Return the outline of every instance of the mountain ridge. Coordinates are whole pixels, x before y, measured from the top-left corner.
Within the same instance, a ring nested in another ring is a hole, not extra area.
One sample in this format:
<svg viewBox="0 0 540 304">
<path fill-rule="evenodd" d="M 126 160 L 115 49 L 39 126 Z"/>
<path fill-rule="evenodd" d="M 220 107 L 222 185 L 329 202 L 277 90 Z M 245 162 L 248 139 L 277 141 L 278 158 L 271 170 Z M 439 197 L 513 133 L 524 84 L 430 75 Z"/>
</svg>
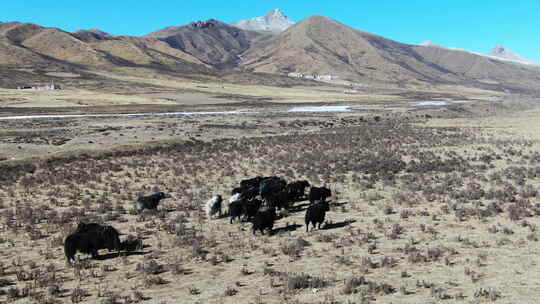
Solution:
<svg viewBox="0 0 540 304">
<path fill-rule="evenodd" d="M 540 69 L 523 68 L 465 52 L 459 52 L 442 48 L 411 45 L 388 39 L 378 35 L 352 28 L 337 21 L 320 15 L 315 15 L 301 21 L 257 49 L 251 49 L 244 55 L 245 59 L 242 63 L 242 67 L 249 71 L 272 73 L 294 73 L 316 75 L 328 75 L 361 82 L 367 84 L 385 83 L 400 87 L 423 85 L 468 85 L 496 90 L 525 91 L 531 87 L 538 87 L 537 81 Z"/>
<path fill-rule="evenodd" d="M 485 53 L 481 53 L 459 48 L 450 47 L 448 48 L 437 44 L 430 40 L 426 40 L 418 44 L 418 46 L 435 47 L 444 48 L 450 50 L 458 51 L 462 51 L 481 56 L 503 61 L 536 66 L 540 66 L 540 62 L 535 62 L 519 55 L 502 45 L 497 45 L 493 47 L 489 52 Z"/>
<path fill-rule="evenodd" d="M 192 22 L 186 25 L 166 27 L 143 36 L 110 35 L 97 29 L 81 30 L 71 33 L 55 28 L 20 22 L 0 23 L 0 68 L 38 67 L 44 70 L 48 68 L 75 69 L 81 70 L 92 68 L 119 70 L 125 67 L 139 67 L 161 72 L 181 73 L 185 75 L 226 75 L 229 71 L 248 75 L 273 74 L 284 76 L 290 73 L 312 75 L 325 75 L 368 85 L 387 85 L 393 87 L 429 87 L 435 85 L 458 85 L 505 91 L 525 92 L 530 89 L 539 90 L 540 68 L 526 65 L 518 65 L 510 61 L 438 46 L 431 42 L 424 45 L 414 45 L 398 42 L 378 35 L 353 28 L 325 16 L 314 15 L 291 26 L 279 34 L 273 34 L 241 29 L 215 19 Z M 498 48 L 499 54 L 512 55 L 505 49 Z M 236 77 L 248 81 L 249 77 Z M 278 16 L 280 11 L 273 11 Z"/>
</svg>

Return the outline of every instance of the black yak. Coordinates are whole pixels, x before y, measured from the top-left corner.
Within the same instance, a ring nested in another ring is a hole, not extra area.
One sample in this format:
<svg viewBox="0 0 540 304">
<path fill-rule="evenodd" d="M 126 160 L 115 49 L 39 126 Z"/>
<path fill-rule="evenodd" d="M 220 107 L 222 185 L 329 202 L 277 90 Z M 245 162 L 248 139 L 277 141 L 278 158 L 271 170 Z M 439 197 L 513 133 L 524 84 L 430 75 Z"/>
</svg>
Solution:
<svg viewBox="0 0 540 304">
<path fill-rule="evenodd" d="M 267 177 L 258 176 L 257 177 L 249 179 L 243 180 L 240 183 L 241 188 L 257 188 L 261 185 L 259 184 Z"/>
<path fill-rule="evenodd" d="M 273 234 L 272 233 L 273 226 L 276 219 L 276 209 L 271 207 L 270 209 L 263 211 L 261 211 L 257 212 L 253 218 L 252 223 L 252 229 L 254 235 L 258 229 L 264 236 L 264 230 L 267 229 L 269 230 L 269 235 Z"/>
<path fill-rule="evenodd" d="M 97 223 L 89 223 L 87 224 L 83 222 L 79 222 L 79 223 L 74 233 L 81 233 L 94 232 L 99 231 L 107 227 Z"/>
<path fill-rule="evenodd" d="M 268 202 L 268 199 L 272 196 L 282 191 L 286 187 L 287 183 L 284 179 L 274 176 L 273 177 L 269 177 L 263 180 L 260 185 L 259 189 L 259 193 L 262 199 L 263 199 Z"/>
<path fill-rule="evenodd" d="M 107 249 L 110 251 L 114 250 L 119 251 L 121 248 L 121 244 L 118 231 L 111 226 L 102 226 L 100 228 L 95 225 L 91 224 L 85 228 L 89 231 L 82 232 L 78 232 L 68 235 L 64 243 L 64 250 L 68 263 L 74 260 L 75 255 L 77 251 L 82 253 L 91 254 L 93 259 L 97 257 L 99 249 Z"/>
<path fill-rule="evenodd" d="M 263 203 L 261 200 L 257 199 L 253 199 L 244 203 L 242 206 L 243 208 L 242 212 L 244 216 L 244 220 L 249 220 L 254 217 L 259 210 Z"/>
<path fill-rule="evenodd" d="M 230 221 L 231 225 L 233 221 L 236 217 L 239 221 L 243 213 L 243 201 L 241 200 L 237 200 L 230 203 L 229 206 L 228 212 L 230 217 Z"/>
<path fill-rule="evenodd" d="M 303 199 L 305 196 L 305 189 L 310 186 L 309 182 L 305 180 L 300 180 L 302 181 L 297 181 L 287 184 L 286 189 L 286 190 L 294 199 L 295 200 Z"/>
<path fill-rule="evenodd" d="M 326 198 L 331 196 L 331 190 L 325 187 L 311 187 L 310 190 L 308 197 L 311 204 L 312 204 L 316 201 L 320 201 L 325 202 Z"/>
<path fill-rule="evenodd" d="M 288 209 L 295 200 L 295 197 L 285 189 L 282 190 L 276 193 L 269 194 L 267 195 L 266 200 L 269 206 L 277 208 L 279 210 L 283 208 Z"/>
<path fill-rule="evenodd" d="M 159 204 L 160 200 L 170 197 L 166 194 L 162 192 L 158 192 L 151 195 L 139 197 L 135 203 L 135 207 L 137 211 L 141 212 L 144 209 L 156 209 Z"/>
<path fill-rule="evenodd" d="M 329 203 L 324 200 L 320 202 L 309 206 L 306 211 L 305 216 L 306 232 L 310 231 L 309 230 L 309 223 L 312 223 L 314 229 L 316 226 L 317 223 L 318 225 L 318 229 L 320 229 L 321 225 L 324 221 L 326 212 L 330 210 L 329 207 Z"/>
</svg>

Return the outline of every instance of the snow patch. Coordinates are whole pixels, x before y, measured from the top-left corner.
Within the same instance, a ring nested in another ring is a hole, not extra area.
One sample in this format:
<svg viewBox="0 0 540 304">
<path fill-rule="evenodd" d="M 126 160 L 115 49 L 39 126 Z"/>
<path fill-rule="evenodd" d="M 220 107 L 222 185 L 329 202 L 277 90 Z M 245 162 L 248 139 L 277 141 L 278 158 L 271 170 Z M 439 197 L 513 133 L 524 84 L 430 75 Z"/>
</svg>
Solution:
<svg viewBox="0 0 540 304">
<path fill-rule="evenodd" d="M 307 106 L 303 107 L 295 107 L 289 110 L 288 112 L 344 112 L 351 111 L 351 107 L 349 106 Z"/>
<path fill-rule="evenodd" d="M 438 101 L 435 100 L 431 101 L 422 101 L 416 102 L 412 105 L 419 107 L 417 106 L 445 106 L 451 104 L 459 104 L 476 102 L 473 100 L 456 100 Z"/>
<path fill-rule="evenodd" d="M 448 104 L 446 101 L 420 101 L 422 102 L 417 102 L 413 105 L 418 106 L 444 106 Z"/>
</svg>

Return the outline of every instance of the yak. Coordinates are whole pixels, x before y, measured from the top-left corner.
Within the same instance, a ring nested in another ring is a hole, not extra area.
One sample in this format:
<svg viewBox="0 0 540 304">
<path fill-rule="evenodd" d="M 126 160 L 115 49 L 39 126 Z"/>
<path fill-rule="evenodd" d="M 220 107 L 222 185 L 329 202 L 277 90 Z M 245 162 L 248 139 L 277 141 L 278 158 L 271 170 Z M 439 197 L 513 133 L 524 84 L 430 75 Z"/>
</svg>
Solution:
<svg viewBox="0 0 540 304">
<path fill-rule="evenodd" d="M 221 195 L 215 195 L 205 203 L 205 212 L 208 218 L 211 219 L 215 214 L 219 214 L 220 217 L 222 213 L 222 212 L 221 208 L 223 199 L 222 199 Z"/>
<path fill-rule="evenodd" d="M 310 231 L 309 230 L 309 224 L 312 223 L 314 229 L 316 226 L 317 223 L 318 225 L 318 229 L 320 229 L 321 225 L 324 221 L 326 212 L 330 210 L 329 207 L 329 203 L 324 200 L 320 202 L 309 206 L 306 211 L 305 216 L 306 232 Z"/>
<path fill-rule="evenodd" d="M 309 193 L 308 198 L 311 204 L 312 204 L 316 201 L 320 201 L 324 202 L 325 201 L 327 197 L 331 196 L 331 190 L 325 187 L 311 187 Z"/>
<path fill-rule="evenodd" d="M 135 207 L 138 212 L 140 212 L 145 209 L 151 209 L 155 210 L 159 204 L 160 200 L 171 197 L 163 192 L 158 192 L 151 195 L 139 197 L 135 203 Z"/>
<path fill-rule="evenodd" d="M 74 259 L 76 252 L 91 254 L 92 258 L 97 258 L 99 249 L 107 249 L 110 251 L 116 250 L 117 251 L 121 250 L 121 244 L 118 231 L 111 226 L 102 226 L 100 228 L 93 224 L 86 226 L 82 226 L 84 232 L 76 232 L 67 236 L 64 243 L 64 251 L 69 265 Z M 80 223 L 78 227 L 82 227 Z"/>
<path fill-rule="evenodd" d="M 267 229 L 269 230 L 269 235 L 273 234 L 272 233 L 273 226 L 277 216 L 276 215 L 276 209 L 272 207 L 270 209 L 263 211 L 261 211 L 257 212 L 253 218 L 252 223 L 252 231 L 254 235 L 258 229 L 264 236 L 264 230 Z"/>
</svg>

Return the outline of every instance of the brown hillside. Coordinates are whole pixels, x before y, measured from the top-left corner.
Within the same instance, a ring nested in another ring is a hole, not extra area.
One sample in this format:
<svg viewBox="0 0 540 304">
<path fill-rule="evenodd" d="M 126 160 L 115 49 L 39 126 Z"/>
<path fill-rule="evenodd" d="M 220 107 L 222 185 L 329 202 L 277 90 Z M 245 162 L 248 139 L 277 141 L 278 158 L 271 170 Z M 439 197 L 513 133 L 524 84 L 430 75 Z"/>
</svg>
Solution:
<svg viewBox="0 0 540 304">
<path fill-rule="evenodd" d="M 239 59 L 238 55 L 246 51 L 258 39 L 265 37 L 265 35 L 255 32 L 243 30 L 213 19 L 195 22 L 185 26 L 178 26 L 168 27 L 149 34 L 145 37 L 158 38 L 166 42 L 172 47 L 183 51 L 210 65 L 220 68 L 235 67 Z"/>
<path fill-rule="evenodd" d="M 525 88 L 538 86 L 540 79 L 540 68 L 526 65 L 500 61 L 485 57 L 476 55 L 463 51 L 441 48 L 425 46 L 417 46 L 413 49 L 425 59 L 454 72 L 458 74 L 482 83 L 489 83 L 509 86 L 512 88 Z"/>
<path fill-rule="evenodd" d="M 278 73 L 299 72 L 307 74 L 333 75 L 365 83 L 381 83 L 398 85 L 419 84 L 461 84 L 500 89 L 509 88 L 519 90 L 535 89 L 535 80 L 540 74 L 534 69 L 488 59 L 470 53 L 434 48 L 414 46 L 397 42 L 375 35 L 348 27 L 338 22 L 322 16 L 313 16 L 297 24 L 275 38 L 247 51 L 243 56 L 242 66 L 248 71 Z M 496 75 L 497 83 L 483 81 L 490 75 Z M 523 82 L 518 81 L 524 77 L 530 80 Z"/>
<path fill-rule="evenodd" d="M 419 70 L 427 67 L 419 61 L 414 59 L 414 53 L 407 49 L 407 45 L 382 38 L 382 37 L 359 31 L 322 16 L 313 16 L 297 24 L 259 49 L 252 49 L 246 53 L 243 65 L 247 68 L 260 72 L 284 73 L 289 72 L 300 72 L 310 74 L 338 75 L 345 78 L 360 79 L 367 82 L 380 81 L 398 83 L 411 80 L 432 81 L 434 76 Z M 402 60 L 415 62 L 419 67 L 408 67 Z M 402 57 L 400 61 L 393 59 L 397 56 Z M 444 81 L 446 77 L 440 77 L 439 81 Z M 449 75 L 450 79 L 454 75 Z"/>
<path fill-rule="evenodd" d="M 36 52 L 58 59 L 68 62 L 78 64 L 99 66 L 107 63 L 105 56 L 92 48 L 92 47 L 68 33 L 54 28 L 43 28 L 33 36 L 28 38 L 22 42 L 22 45 Z"/>
<path fill-rule="evenodd" d="M 27 23 L 14 22 L 10 23 L 0 24 L 0 66 L 7 67 L 17 67 L 26 66 L 36 68 L 51 68 L 55 66 L 60 66 L 80 68 L 97 67 L 111 69 L 126 66 L 140 66 L 185 73 L 208 73 L 210 68 L 194 57 L 177 49 L 172 48 L 166 43 L 157 39 L 137 37 L 104 35 L 93 31 L 78 31 L 74 33 L 70 33 L 54 28 L 49 28 Z"/>
</svg>

